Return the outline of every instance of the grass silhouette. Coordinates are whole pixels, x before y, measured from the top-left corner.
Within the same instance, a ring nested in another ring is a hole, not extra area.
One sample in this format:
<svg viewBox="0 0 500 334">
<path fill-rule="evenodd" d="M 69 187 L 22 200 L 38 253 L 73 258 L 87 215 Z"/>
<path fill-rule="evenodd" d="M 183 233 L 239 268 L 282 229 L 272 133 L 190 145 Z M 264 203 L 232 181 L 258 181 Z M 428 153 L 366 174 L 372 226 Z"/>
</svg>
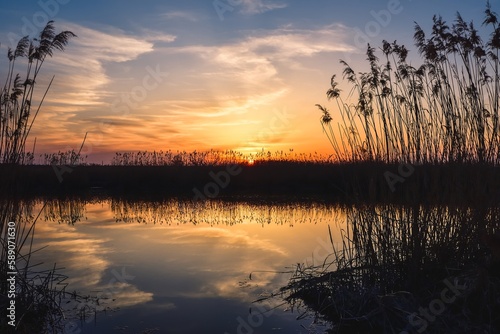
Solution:
<svg viewBox="0 0 500 334">
<path fill-rule="evenodd" d="M 20 39 L 14 51 L 9 47 L 7 56 L 9 61 L 5 84 L 0 93 L 0 161 L 3 163 L 20 164 L 33 158 L 33 153 L 26 152 L 26 141 L 36 118 L 40 110 L 46 95 L 52 83 L 53 77 L 37 106 L 33 106 L 35 89 L 38 76 L 47 57 L 52 57 L 55 51 L 63 51 L 71 38 L 77 36 L 70 31 L 64 31 L 56 34 L 53 21 L 49 21 L 36 39 L 30 39 L 28 35 Z M 20 61 L 24 61 L 25 74 L 19 74 L 16 67 Z"/>
<path fill-rule="evenodd" d="M 383 58 L 379 59 L 374 48 L 369 45 L 366 53 L 370 71 L 357 74 L 344 60 L 344 78 L 353 86 L 349 97 L 355 99 L 352 104 L 343 99 L 334 75 L 326 97 L 335 101 L 341 117 L 337 133 L 332 124 L 333 116 L 325 106 L 317 105 L 321 112 L 320 122 L 334 150 L 335 160 L 365 167 L 406 163 L 415 165 L 415 172 L 396 193 L 402 198 L 402 205 L 360 202 L 346 210 L 347 230 L 343 232 L 341 249 L 333 248 L 331 256 L 320 266 L 297 265 L 288 284 L 279 291 L 264 298 L 282 298 L 294 308 L 313 315 L 314 319 L 328 322 L 330 333 L 459 333 L 500 332 L 500 276 L 498 250 L 500 246 L 499 227 L 498 195 L 486 194 L 497 186 L 490 187 L 489 181 L 498 178 L 498 165 L 500 156 L 499 113 L 500 76 L 499 69 L 500 27 L 497 16 L 487 2 L 483 25 L 492 30 L 484 43 L 473 22 L 467 23 L 459 13 L 450 27 L 441 17 L 435 16 L 429 37 L 419 25 L 415 25 L 415 42 L 423 63 L 416 68 L 407 60 L 409 51 L 404 45 L 384 41 L 381 49 Z M 353 193 L 366 191 L 378 193 L 378 198 L 389 198 L 381 193 L 376 170 L 369 174 L 366 167 L 359 175 L 362 181 L 353 184 Z M 461 290 L 452 301 L 443 302 L 443 290 L 458 282 Z M 456 194 L 469 194 L 467 200 L 447 201 Z M 487 178 L 481 179 L 486 168 L 492 172 Z"/>
<path fill-rule="evenodd" d="M 473 162 L 498 164 L 500 156 L 499 115 L 500 74 L 499 68 L 500 28 L 497 15 L 488 3 L 485 10 L 484 26 L 491 29 L 491 34 L 484 41 L 473 22 L 466 22 L 459 13 L 452 25 L 448 25 L 440 16 L 434 16 L 430 36 L 416 23 L 414 39 L 423 63 L 419 66 L 414 66 L 408 61 L 409 51 L 404 45 L 384 41 L 381 49 L 382 53 L 379 59 L 375 48 L 369 45 L 366 53 L 370 71 L 357 74 L 345 61 L 341 61 L 344 67 L 343 76 L 352 86 L 349 96 L 355 102 L 349 103 L 343 100 L 334 74 L 327 94 L 328 100 L 334 100 L 341 117 L 337 134 L 332 124 L 333 117 L 327 107 L 316 105 L 322 112 L 321 123 L 335 151 L 336 161 L 372 161 L 420 163 Z"/>
<path fill-rule="evenodd" d="M 3 167 L 7 167 L 8 173 L 1 181 L 0 192 L 5 195 L 0 202 L 0 244 L 1 248 L 0 267 L 0 306 L 6 310 L 13 297 L 8 297 L 9 288 L 6 279 L 12 277 L 8 272 L 8 248 L 14 253 L 15 270 L 9 270 L 16 273 L 15 278 L 15 333 L 59 332 L 63 330 L 63 314 L 60 307 L 61 299 L 65 293 L 64 277 L 55 266 L 47 270 L 40 270 L 30 260 L 34 251 L 33 246 L 37 216 L 31 213 L 32 203 L 19 200 L 19 181 L 23 176 L 15 168 L 33 161 L 33 152 L 26 151 L 26 141 L 52 82 L 53 77 L 36 106 L 35 88 L 42 66 L 47 58 L 52 56 L 55 51 L 63 51 L 69 40 L 76 35 L 69 31 L 64 31 L 56 34 L 53 21 L 49 21 L 37 38 L 22 37 L 14 51 L 10 47 L 7 54 L 9 62 L 4 86 L 0 93 L 0 162 Z M 11 332 L 14 328 L 8 323 L 11 319 L 3 316 L 0 322 L 0 332 Z M 15 223 L 15 240 L 8 240 L 9 222 Z M 17 67 L 21 61 L 25 67 L 24 74 L 18 74 Z"/>
</svg>

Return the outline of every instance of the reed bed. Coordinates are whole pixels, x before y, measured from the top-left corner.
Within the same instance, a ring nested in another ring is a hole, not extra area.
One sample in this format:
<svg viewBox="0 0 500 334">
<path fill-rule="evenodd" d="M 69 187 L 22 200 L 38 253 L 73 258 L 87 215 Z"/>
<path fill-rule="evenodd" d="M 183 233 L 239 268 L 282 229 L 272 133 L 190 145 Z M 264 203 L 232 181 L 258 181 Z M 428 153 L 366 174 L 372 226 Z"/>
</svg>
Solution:
<svg viewBox="0 0 500 334">
<path fill-rule="evenodd" d="M 322 113 L 320 121 L 333 148 L 335 161 L 358 163 L 372 162 L 390 164 L 407 163 L 417 165 L 416 170 L 428 170 L 435 165 L 452 166 L 453 172 L 441 175 L 447 181 L 426 182 L 426 174 L 420 183 L 405 183 L 404 188 L 416 186 L 405 205 L 358 204 L 346 210 L 347 228 L 342 231 L 343 246 L 335 248 L 332 241 L 332 253 L 321 266 L 297 265 L 288 284 L 279 291 L 263 298 L 281 298 L 304 316 L 313 315 L 314 321 L 325 322 L 333 333 L 500 333 L 500 211 L 494 197 L 484 197 L 488 182 L 477 180 L 464 183 L 452 192 L 459 194 L 469 191 L 482 201 L 457 201 L 457 206 L 436 206 L 432 204 L 450 196 L 449 188 L 466 167 L 478 172 L 482 167 L 477 165 L 498 166 L 500 159 L 499 110 L 500 78 L 499 67 L 500 29 L 498 17 L 487 2 L 483 24 L 491 33 L 483 40 L 473 22 L 466 22 L 459 13 L 450 26 L 440 16 L 434 16 L 432 31 L 428 34 L 416 23 L 414 40 L 423 64 L 415 67 L 409 59 L 409 51 L 403 44 L 384 42 L 379 51 L 368 45 L 366 54 L 370 71 L 358 73 L 344 61 L 343 77 L 353 86 L 345 100 L 333 75 L 327 95 L 329 100 L 334 100 L 341 120 L 336 128 L 333 124 L 333 116 L 325 106 L 317 105 Z M 460 285 L 461 291 L 452 302 L 444 304 L 442 292 L 451 285 Z M 425 187 L 436 187 L 429 205 L 421 205 L 426 201 L 414 201 Z M 438 314 L 424 315 L 437 300 L 445 307 Z M 381 189 L 374 180 L 374 194 Z M 376 54 L 381 51 L 381 60 Z"/>
<path fill-rule="evenodd" d="M 325 224 L 333 222 L 339 206 L 307 201 L 298 201 L 294 202 L 288 201 L 264 201 L 256 199 L 236 200 L 232 201 L 216 200 L 201 202 L 195 202 L 190 200 L 174 199 L 158 201 L 132 200 L 113 198 L 86 200 L 75 198 L 44 200 L 43 218 L 47 221 L 54 221 L 60 224 L 68 224 L 72 225 L 80 223 L 86 215 L 86 206 L 92 204 L 109 205 L 116 223 L 132 223 L 170 225 L 185 224 L 218 226 L 216 225 L 258 224 L 263 227 L 267 225 L 277 225 L 292 226 L 302 224 Z"/>
<path fill-rule="evenodd" d="M 331 157 L 318 153 L 295 153 L 292 148 L 288 151 L 279 150 L 274 152 L 262 150 L 256 153 L 246 154 L 232 150 L 212 150 L 205 151 L 194 151 L 190 152 L 184 151 L 174 151 L 170 150 L 164 151 L 159 151 L 117 152 L 111 161 L 111 165 L 116 166 L 219 166 L 233 164 L 260 164 L 272 162 L 283 162 L 314 163 L 321 164 L 331 162 Z"/>
<path fill-rule="evenodd" d="M 248 164 L 250 160 L 252 164 L 256 164 L 274 162 L 289 162 L 312 163 L 322 164 L 332 162 L 332 156 L 325 155 L 317 152 L 311 153 L 298 153 L 291 149 L 287 151 L 282 150 L 273 152 L 262 150 L 256 153 L 245 154 L 241 152 L 233 150 L 216 150 L 212 149 L 205 151 L 175 151 L 171 150 L 124 152 L 116 152 L 109 162 L 103 162 L 102 165 L 123 166 L 219 166 L 231 164 Z M 25 152 L 20 161 L 25 165 L 89 166 L 94 164 L 88 162 L 88 155 L 84 156 L 79 152 L 75 150 L 68 150 L 55 153 L 46 153 L 35 155 L 31 152 Z"/>
<path fill-rule="evenodd" d="M 500 258 L 482 236 L 494 235 L 500 231 L 500 210 L 496 208 L 467 208 L 404 206 L 361 206 L 346 209 L 347 227 L 342 236 L 343 246 L 336 250 L 332 242 L 332 255 L 320 266 L 298 265 L 292 275 L 288 285 L 268 298 L 282 297 L 294 309 L 300 310 L 303 315 L 312 314 L 316 321 L 325 321 L 330 324 L 330 333 L 414 333 L 423 327 L 414 324 L 423 324 L 421 309 L 429 306 L 432 301 L 440 298 L 447 282 L 465 287 L 459 296 L 431 321 L 427 321 L 425 330 L 429 333 L 475 333 L 483 332 L 494 333 L 500 331 L 500 270 Z"/>
<path fill-rule="evenodd" d="M 334 156 L 337 161 L 369 161 L 427 163 L 465 162 L 498 164 L 500 156 L 499 115 L 500 74 L 499 69 L 500 27 L 497 15 L 487 2 L 483 27 L 490 30 L 490 34 L 483 38 L 473 22 L 466 22 L 459 13 L 450 26 L 439 16 L 434 16 L 432 30 L 429 35 L 416 23 L 414 37 L 416 46 L 422 61 L 420 66 L 414 66 L 409 58 L 409 51 L 404 45 L 384 41 L 379 51 L 369 44 L 366 52 L 369 70 L 358 74 L 347 62 L 340 61 L 344 67 L 343 76 L 352 87 L 346 99 L 342 98 L 335 74 L 331 80 L 331 86 L 327 93 L 328 100 L 334 100 L 341 119 L 337 126 L 332 125 L 333 116 L 325 106 L 317 105 L 322 113 L 320 121 L 334 149 Z"/>
<path fill-rule="evenodd" d="M 40 160 L 41 160 L 40 164 L 43 165 L 69 166 L 84 165 L 88 164 L 86 162 L 87 156 L 82 156 L 81 153 L 73 149 L 73 150 L 64 151 L 60 151 L 56 153 L 46 153 L 38 155 Z M 35 161 L 34 157 L 30 156 L 31 159 L 24 164 L 28 165 L 32 165 Z"/>
</svg>

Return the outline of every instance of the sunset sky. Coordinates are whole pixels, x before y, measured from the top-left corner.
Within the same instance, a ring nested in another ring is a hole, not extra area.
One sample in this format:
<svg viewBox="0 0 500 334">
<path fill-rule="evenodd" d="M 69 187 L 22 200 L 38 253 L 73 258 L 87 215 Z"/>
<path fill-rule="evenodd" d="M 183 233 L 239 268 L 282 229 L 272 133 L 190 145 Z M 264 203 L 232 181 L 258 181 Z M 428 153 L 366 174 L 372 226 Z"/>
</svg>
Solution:
<svg viewBox="0 0 500 334">
<path fill-rule="evenodd" d="M 293 149 L 297 152 L 317 152 L 329 154 L 332 150 L 322 132 L 316 102 L 329 106 L 336 115 L 333 103 L 328 103 L 325 95 L 332 74 L 342 75 L 338 59 L 345 59 L 360 71 L 365 69 L 363 53 L 368 42 L 378 47 L 383 39 L 404 43 L 414 54 L 413 37 L 414 20 L 427 30 L 431 28 L 433 14 L 439 14 L 451 22 L 458 10 L 466 20 L 474 20 L 479 27 L 482 21 L 485 2 L 476 0 L 458 1 L 403 0 L 377 1 L 359 0 L 343 1 L 321 0 L 195 0 L 173 1 L 147 0 L 140 1 L 42 0 L 3 2 L 0 9 L 0 79 L 3 85 L 7 63 L 6 52 L 21 36 L 38 33 L 48 19 L 54 19 L 57 31 L 70 30 L 79 36 L 72 40 L 64 53 L 58 53 L 45 65 L 38 89 L 39 96 L 43 94 L 44 84 L 55 74 L 55 81 L 32 132 L 31 143 L 37 138 L 37 153 L 78 149 L 86 132 L 88 137 L 84 153 L 90 156 L 89 161 L 109 161 L 114 152 L 145 150 L 184 150 L 231 149 L 249 153 L 263 149 L 272 151 Z M 500 11 L 500 0 L 491 0 L 494 11 Z M 342 84 L 345 95 L 350 88 Z"/>
</svg>

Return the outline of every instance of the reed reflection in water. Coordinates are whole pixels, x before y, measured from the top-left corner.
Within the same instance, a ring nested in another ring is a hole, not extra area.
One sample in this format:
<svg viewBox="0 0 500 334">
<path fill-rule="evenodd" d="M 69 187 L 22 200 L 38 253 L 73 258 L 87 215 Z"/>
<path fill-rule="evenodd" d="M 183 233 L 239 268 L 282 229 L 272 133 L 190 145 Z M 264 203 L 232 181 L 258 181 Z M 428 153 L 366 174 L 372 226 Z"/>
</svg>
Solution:
<svg viewBox="0 0 500 334">
<path fill-rule="evenodd" d="M 99 301 L 101 307 L 109 311 L 122 308 L 110 318 L 97 314 L 97 329 L 103 332 L 117 325 L 130 324 L 132 313 L 140 312 L 143 323 L 161 328 L 174 328 L 187 333 L 199 332 L 206 328 L 188 329 L 193 321 L 185 322 L 186 317 L 204 317 L 210 317 L 209 324 L 214 332 L 234 332 L 238 324 L 237 318 L 248 314 L 249 307 L 256 307 L 252 303 L 258 296 L 278 288 L 286 283 L 290 275 L 279 273 L 292 270 L 291 265 L 299 261 L 315 264 L 320 264 L 332 249 L 328 234 L 328 225 L 338 228 L 340 213 L 336 207 L 317 203 L 287 203 L 261 204 L 250 202 L 226 202 L 218 201 L 199 203 L 171 200 L 163 202 L 132 202 L 116 200 L 83 202 L 67 200 L 63 201 L 46 201 L 43 213 L 43 223 L 37 227 L 38 235 L 37 243 L 49 246 L 44 254 L 47 260 L 51 259 L 67 269 L 69 290 L 91 295 L 103 290 L 114 291 L 111 295 Z M 283 313 L 282 308 L 266 320 L 263 328 L 297 328 L 296 316 Z M 107 283 L 113 279 L 113 272 L 120 272 L 124 269 L 134 279 L 119 285 L 123 289 L 115 289 Z M 270 309 L 280 303 L 267 302 L 266 308 Z M 196 314 L 196 309 L 204 309 L 200 314 Z M 145 330 L 136 326 L 137 331 Z"/>
<path fill-rule="evenodd" d="M 306 309 L 318 319 L 326 320 L 331 326 L 331 331 L 337 333 L 369 332 L 378 333 L 411 333 L 416 332 L 443 333 L 499 332 L 500 318 L 500 238 L 498 234 L 500 225 L 500 207 L 474 207 L 398 206 L 386 205 L 346 208 L 347 228 L 343 233 L 343 246 L 323 266 L 297 266 L 296 271 L 286 286 L 277 293 L 270 296 L 283 298 L 295 308 Z M 451 290 L 457 294 L 451 299 L 446 293 Z M 442 300 L 445 295 L 447 303 Z"/>
<path fill-rule="evenodd" d="M 171 200 L 161 202 L 110 200 L 101 201 L 55 200 L 34 203 L 37 209 L 43 208 L 41 221 L 37 225 L 36 247 L 49 246 L 35 256 L 38 260 L 64 267 L 69 289 L 84 295 L 101 295 L 101 300 L 87 305 L 87 320 L 94 313 L 97 327 L 82 324 L 84 332 L 103 333 L 123 325 L 139 332 L 150 328 L 173 329 L 193 334 L 208 327 L 215 332 L 235 332 L 238 317 L 244 316 L 263 295 L 266 309 L 279 308 L 259 329 L 285 328 L 285 332 L 322 319 L 326 325 L 341 332 L 359 329 L 382 332 L 416 331 L 422 319 L 417 309 L 430 303 L 443 288 L 444 280 L 457 280 L 468 289 L 433 322 L 426 324 L 430 330 L 466 323 L 469 329 L 491 330 L 495 320 L 491 314 L 498 314 L 498 278 L 495 273 L 495 255 L 484 236 L 492 236 L 499 231 L 500 209 L 440 206 L 398 206 L 390 205 L 343 207 L 318 203 L 284 202 L 274 203 L 210 201 L 194 203 L 189 201 Z M 70 317 L 82 317 L 81 309 L 70 302 L 66 310 Z M 294 313 L 284 313 L 284 301 Z M 413 324 L 408 320 L 416 311 L 417 316 Z M 193 328 L 193 322 L 203 323 L 203 327 Z M 117 311 L 104 313 L 100 310 Z"/>
<path fill-rule="evenodd" d="M 34 244 L 36 227 L 39 216 L 34 209 L 35 203 L 30 201 L 2 200 L 0 205 L 0 307 L 5 313 L 0 322 L 0 332 L 5 333 L 10 332 L 15 329 L 16 333 L 57 332 L 62 331 L 64 327 L 63 322 L 64 315 L 60 307 L 65 296 L 65 281 L 67 277 L 57 269 L 53 263 L 49 266 L 42 266 L 35 260 L 36 252 L 41 250 Z"/>
</svg>

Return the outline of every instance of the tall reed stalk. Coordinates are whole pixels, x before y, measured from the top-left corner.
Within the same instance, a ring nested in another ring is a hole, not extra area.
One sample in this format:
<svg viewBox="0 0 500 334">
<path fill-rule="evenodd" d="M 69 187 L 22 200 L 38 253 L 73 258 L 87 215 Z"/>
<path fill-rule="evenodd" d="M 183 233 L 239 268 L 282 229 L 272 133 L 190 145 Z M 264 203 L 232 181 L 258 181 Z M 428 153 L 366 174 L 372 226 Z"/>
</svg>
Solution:
<svg viewBox="0 0 500 334">
<path fill-rule="evenodd" d="M 333 118 L 327 108 L 317 104 L 322 113 L 320 121 L 334 149 L 336 158 L 341 161 L 372 161 L 426 163 L 463 162 L 474 162 L 498 164 L 500 156 L 499 119 L 499 99 L 500 77 L 499 65 L 500 31 L 498 16 L 487 2 L 483 25 L 492 31 L 484 42 L 473 22 L 466 22 L 459 13 L 450 27 L 440 16 L 434 16 L 432 30 L 428 36 L 417 23 L 415 27 L 414 40 L 423 63 L 415 68 L 408 59 L 409 50 L 403 45 L 383 41 L 381 58 L 377 57 L 375 48 L 369 45 L 366 54 L 370 70 L 359 74 L 345 61 L 340 62 L 344 66 L 343 77 L 353 86 L 348 98 L 355 98 L 354 104 L 342 98 L 334 74 L 326 97 L 335 100 L 341 119 L 336 130 L 332 125 Z"/>
<path fill-rule="evenodd" d="M 33 246 L 37 218 L 31 212 L 32 204 L 23 202 L 16 198 L 18 187 L 19 175 L 14 168 L 9 175 L 8 180 L 0 185 L 0 193 L 8 194 L 9 198 L 0 200 L 0 306 L 5 310 L 12 300 L 7 297 L 11 291 L 6 279 L 12 276 L 8 272 L 15 272 L 15 299 L 16 311 L 15 332 L 19 333 L 62 332 L 63 328 L 62 320 L 64 316 L 60 307 L 61 301 L 64 294 L 64 281 L 66 277 L 58 273 L 55 266 L 48 270 L 39 270 L 31 261 L 31 255 L 37 251 Z M 51 57 L 56 50 L 63 51 L 70 38 L 77 36 L 68 30 L 55 34 L 53 21 L 49 21 L 37 38 L 30 39 L 28 35 L 20 39 L 15 50 L 9 49 L 7 54 L 9 61 L 4 85 L 0 92 L 0 164 L 21 164 L 32 161 L 34 156 L 33 152 L 26 152 L 26 141 L 54 78 L 50 81 L 41 98 L 35 97 L 35 88 L 42 67 L 47 57 Z M 0 321 L 0 332 L 13 331 L 12 325 L 8 324 L 9 318 L 3 317 Z M 23 75 L 16 71 L 20 62 L 25 66 Z M 14 257 L 15 269 L 13 263 L 7 261 L 8 257 Z M 14 232 L 15 236 L 14 240 L 7 238 Z M 9 230 L 9 223 L 16 225 Z"/>
<path fill-rule="evenodd" d="M 26 155 L 26 141 L 54 78 L 49 83 L 40 100 L 36 101 L 34 96 L 36 83 L 41 69 L 47 57 L 51 57 L 56 50 L 63 51 L 70 39 L 77 36 L 70 31 L 65 31 L 55 34 L 54 21 L 49 21 L 36 39 L 28 36 L 21 38 L 14 51 L 9 47 L 7 56 L 9 61 L 4 86 L 0 93 L 0 163 L 20 164 L 24 162 Z M 25 68 L 24 74 L 17 73 L 17 64 L 22 61 Z"/>
</svg>

